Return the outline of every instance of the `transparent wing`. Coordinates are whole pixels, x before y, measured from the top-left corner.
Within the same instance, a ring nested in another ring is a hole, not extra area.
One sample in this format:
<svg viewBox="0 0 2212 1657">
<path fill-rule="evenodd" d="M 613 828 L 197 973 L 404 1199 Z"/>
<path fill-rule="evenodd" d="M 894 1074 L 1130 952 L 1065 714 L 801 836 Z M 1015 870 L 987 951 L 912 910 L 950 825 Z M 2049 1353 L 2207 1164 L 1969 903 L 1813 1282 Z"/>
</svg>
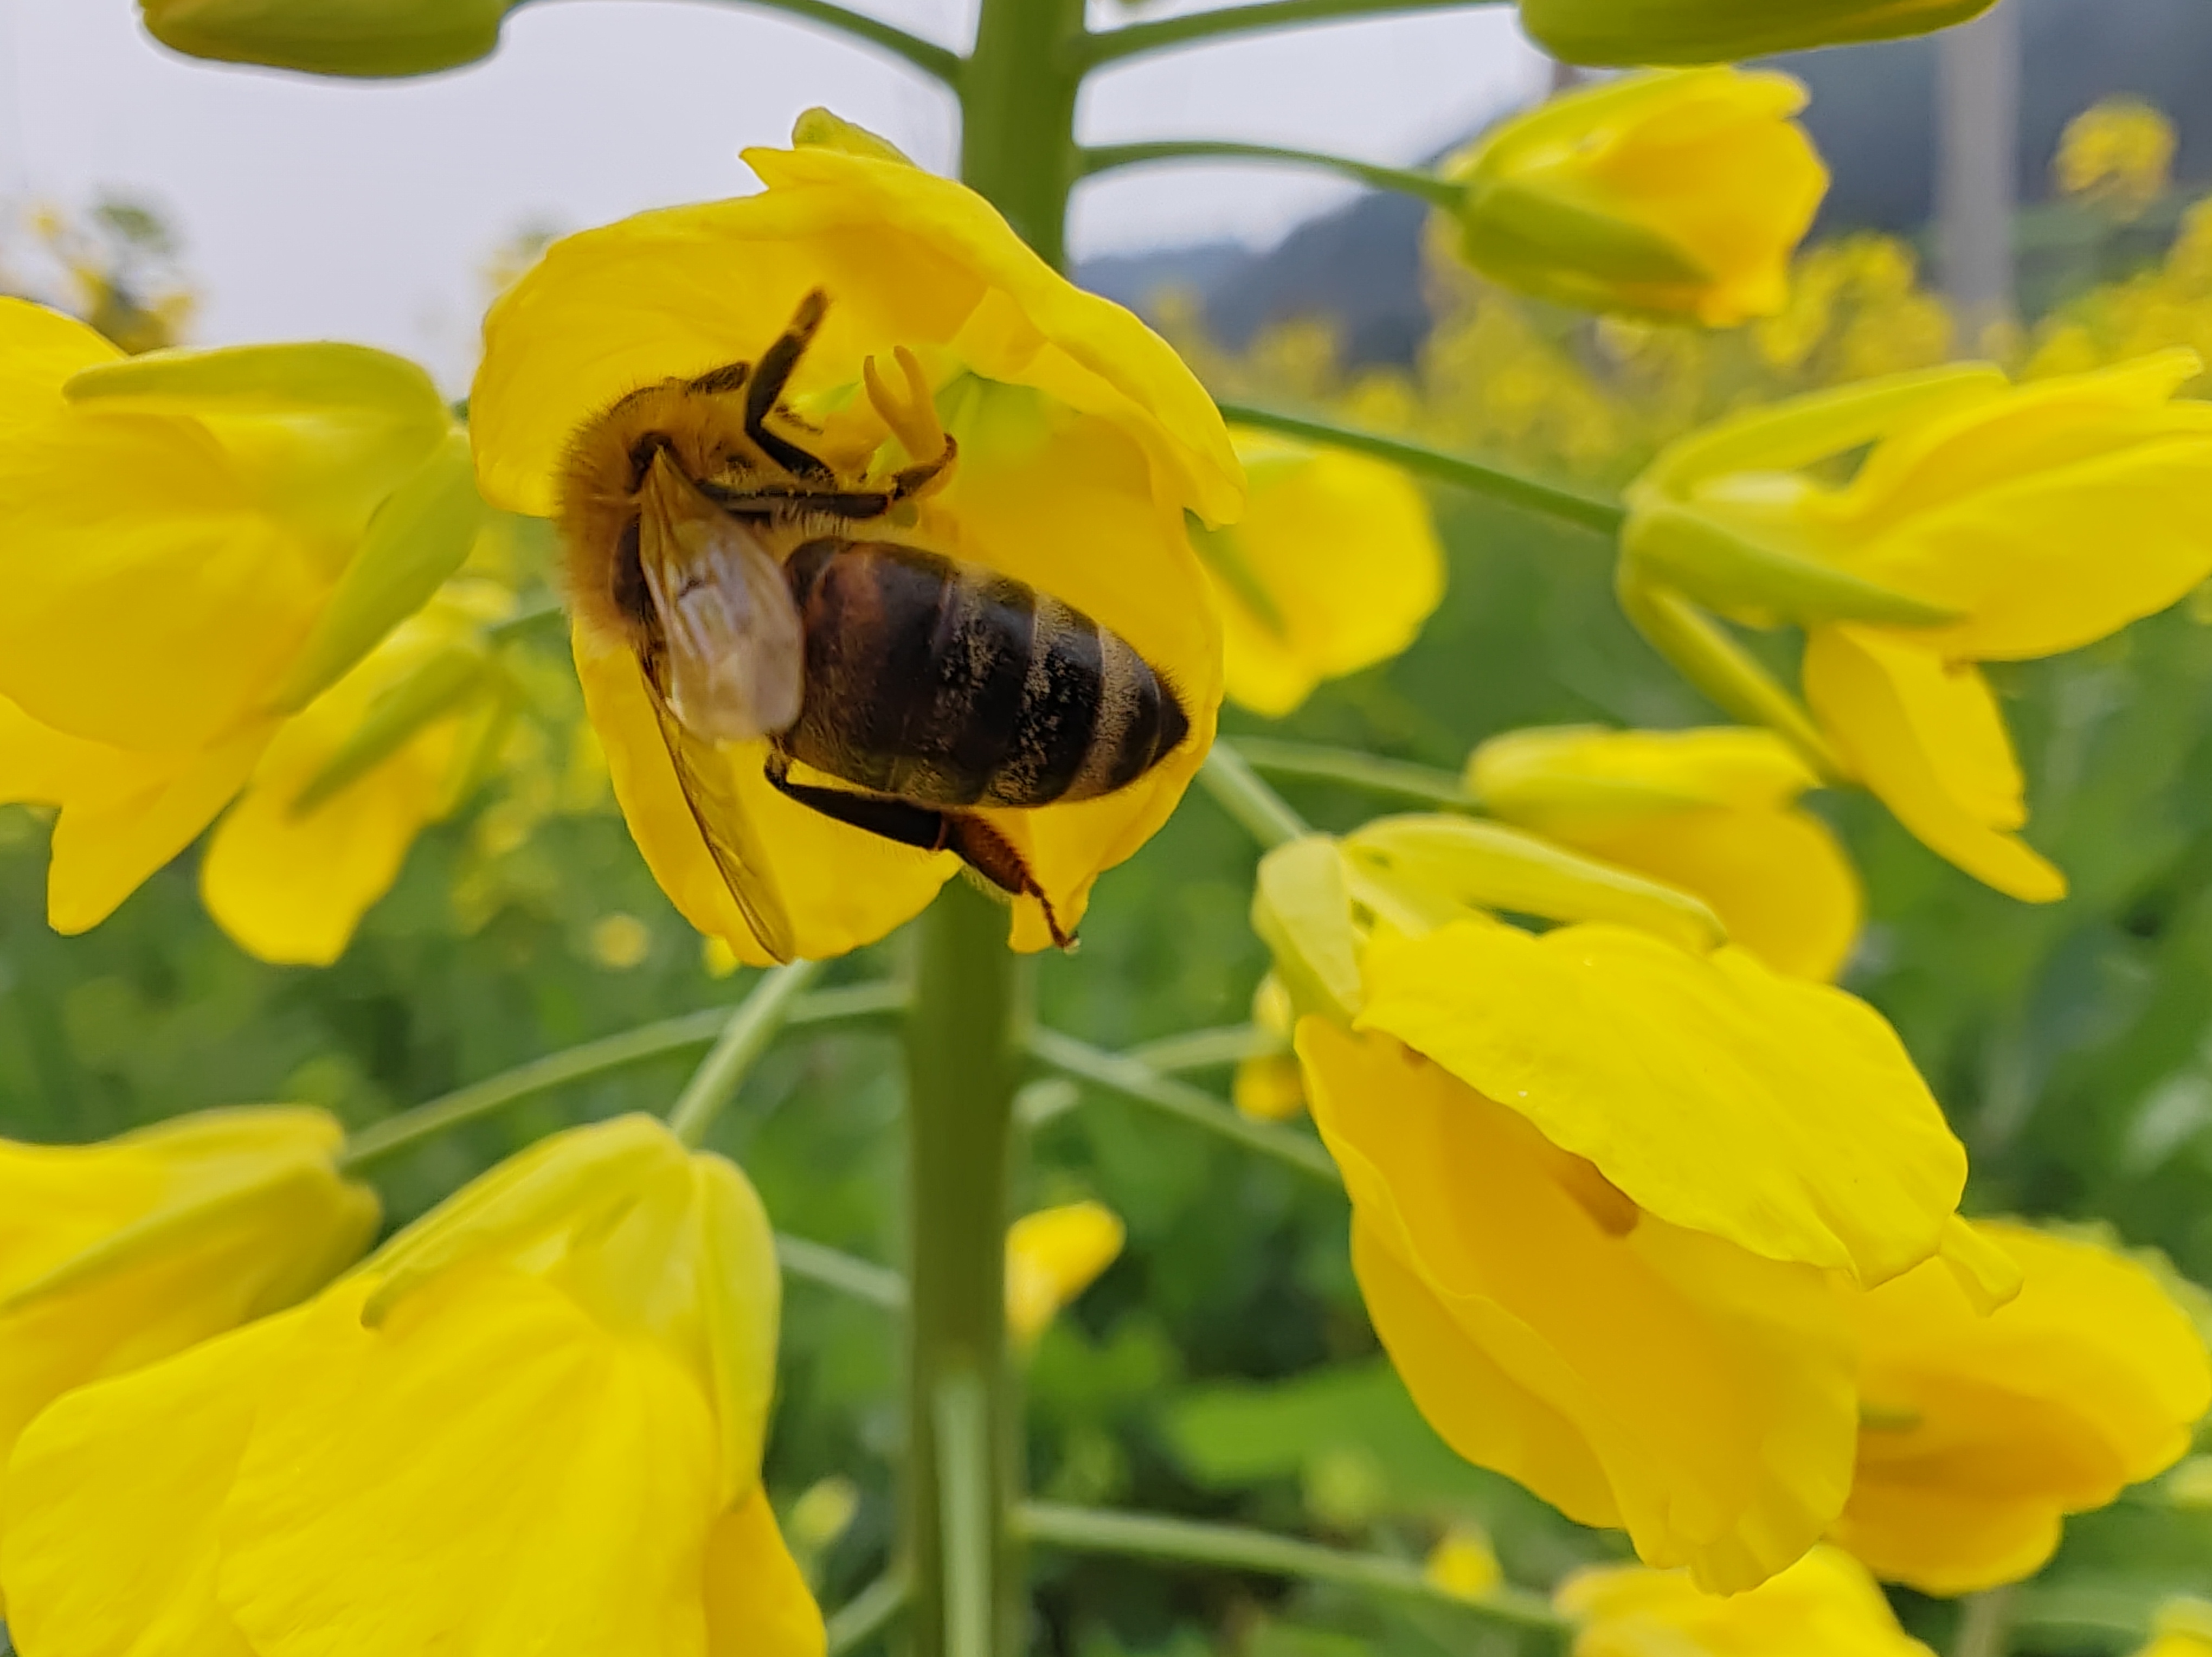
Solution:
<svg viewBox="0 0 2212 1657">
<path fill-rule="evenodd" d="M 647 690 L 682 792 L 710 853 L 744 920 L 764 951 L 778 962 L 790 961 L 796 951 L 789 917 L 769 869 L 769 861 L 732 780 L 727 760 L 712 742 L 691 731 L 677 715 L 649 669 L 645 675 Z"/>
<path fill-rule="evenodd" d="M 662 686 L 669 706 L 688 730 L 711 741 L 745 740 L 781 732 L 793 724 L 799 712 L 804 667 L 801 618 L 778 564 L 751 527 L 720 509 L 685 483 L 684 498 L 665 503 L 649 500 L 641 522 L 640 563 L 661 624 L 665 658 Z"/>
</svg>

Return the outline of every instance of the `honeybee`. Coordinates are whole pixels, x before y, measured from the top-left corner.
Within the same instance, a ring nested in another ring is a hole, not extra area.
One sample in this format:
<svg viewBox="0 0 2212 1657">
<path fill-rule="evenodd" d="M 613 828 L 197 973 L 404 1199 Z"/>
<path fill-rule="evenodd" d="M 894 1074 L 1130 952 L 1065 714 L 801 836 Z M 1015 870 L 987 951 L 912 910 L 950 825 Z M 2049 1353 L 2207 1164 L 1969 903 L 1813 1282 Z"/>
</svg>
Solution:
<svg viewBox="0 0 2212 1657">
<path fill-rule="evenodd" d="M 580 429 L 563 470 L 560 515 L 572 606 L 580 625 L 635 651 L 681 790 L 733 899 L 764 951 L 781 961 L 794 953 L 791 923 L 718 745 L 768 738 L 767 781 L 791 799 L 842 824 L 926 851 L 949 850 L 1000 892 L 1036 898 L 1057 945 L 1073 947 L 1023 857 L 975 808 L 1030 807 L 1106 795 L 1142 777 L 1187 739 L 1190 720 L 1173 684 L 1118 635 L 1051 595 L 988 569 L 896 538 L 915 503 L 949 478 L 957 445 L 938 427 L 919 365 L 902 350 L 904 402 L 868 362 L 866 389 L 915 461 L 885 476 L 842 476 L 803 446 L 808 427 L 781 400 L 827 310 L 817 289 L 760 358 L 632 390 Z M 795 761 L 845 786 L 794 780 Z"/>
</svg>

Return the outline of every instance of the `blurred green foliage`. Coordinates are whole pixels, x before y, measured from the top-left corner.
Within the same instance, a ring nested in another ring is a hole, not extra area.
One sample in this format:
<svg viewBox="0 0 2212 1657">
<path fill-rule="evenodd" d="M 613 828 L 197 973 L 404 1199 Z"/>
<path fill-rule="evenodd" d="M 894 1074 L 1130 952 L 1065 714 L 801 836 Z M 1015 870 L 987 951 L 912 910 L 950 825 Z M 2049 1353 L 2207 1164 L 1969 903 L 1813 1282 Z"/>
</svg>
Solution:
<svg viewBox="0 0 2212 1657">
<path fill-rule="evenodd" d="M 2212 606 L 2201 595 L 2093 650 L 1996 674 L 2030 780 L 2031 836 L 2073 879 L 2066 902 L 2033 909 L 1983 889 L 1927 852 L 1863 797 L 1820 798 L 1866 872 L 1871 919 L 1848 981 L 1893 1019 L 1975 1154 L 1970 1209 L 2099 1221 L 2212 1282 Z M 544 813 L 518 847 L 483 832 L 496 800 L 429 832 L 342 961 L 325 972 L 268 966 L 240 953 L 204 915 L 188 854 L 88 936 L 59 938 L 43 922 L 44 819 L 0 809 L 0 1134 L 82 1141 L 203 1105 L 281 1100 L 324 1104 L 355 1128 L 549 1051 L 742 995 L 744 979 L 716 979 L 608 808 Z M 1460 1463 L 1421 1422 L 1377 1350 L 1349 1272 L 1343 1200 L 1315 1182 L 1103 1096 L 1050 1120 L 1025 1148 L 1025 1205 L 1098 1197 L 1127 1220 L 1129 1249 L 1029 1356 L 1029 1478 L 1040 1496 L 1252 1523 L 1418 1560 L 1452 1523 L 1486 1529 L 1511 1579 L 1536 1587 L 1622 1544 L 1572 1526 L 1510 1483 Z M 1404 658 L 1326 688 L 1291 719 L 1270 726 L 1231 711 L 1224 728 L 1340 745 L 1454 770 L 1484 736 L 1522 724 L 1594 721 L 1666 727 L 1713 718 L 1619 616 L 1604 542 L 1480 502 L 1437 498 L 1451 570 L 1445 606 Z M 1100 884 L 1079 953 L 1037 964 L 1038 1016 L 1108 1048 L 1243 1019 L 1265 959 L 1244 918 L 1256 848 L 1197 793 L 1159 836 Z M 1070 1657 L 1195 1654 L 1224 1643 L 1252 1657 L 1511 1653 L 1515 1640 L 1478 1622 L 1239 1574 L 1041 1552 L 1034 1562 L 1040 1648 Z M 882 1036 L 791 1036 L 754 1073 L 714 1140 L 748 1167 L 781 1230 L 890 1261 L 898 1242 L 899 1056 Z M 805 1548 L 830 1605 L 866 1584 L 886 1556 L 898 1420 L 891 1331 L 881 1310 L 792 1282 L 769 1485 L 785 1506 L 826 1476 L 850 1477 L 861 1497 L 843 1533 Z M 2166 1593 L 2212 1593 L 2212 1508 L 2185 1506 L 2161 1483 L 2072 1526 L 2059 1560 L 2016 1600 L 2023 1650 L 2058 1654 L 2127 1651 Z M 567 1122 L 667 1106 L 688 1070 L 684 1055 L 538 1098 L 373 1170 L 398 1222 L 501 1155 Z M 1393 804 L 1304 785 L 1287 795 L 1317 825 L 1345 829 Z M 897 937 L 834 966 L 830 983 L 897 972 Z M 1947 1638 L 1954 1608 L 1902 1595 L 1902 1611 L 1923 1638 Z M 558 673 L 558 640 L 532 643 Z"/>
</svg>

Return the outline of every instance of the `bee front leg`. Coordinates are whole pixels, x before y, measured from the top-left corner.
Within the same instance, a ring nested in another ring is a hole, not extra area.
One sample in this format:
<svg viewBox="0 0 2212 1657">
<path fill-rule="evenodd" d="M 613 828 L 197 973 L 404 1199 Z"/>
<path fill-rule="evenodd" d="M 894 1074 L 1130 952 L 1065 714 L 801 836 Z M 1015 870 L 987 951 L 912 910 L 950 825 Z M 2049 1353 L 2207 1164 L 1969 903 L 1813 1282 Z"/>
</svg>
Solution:
<svg viewBox="0 0 2212 1657">
<path fill-rule="evenodd" d="M 1054 944 L 1064 951 L 1073 949 L 1076 941 L 1061 929 L 1053 907 L 1018 850 L 984 819 L 975 815 L 921 807 L 904 801 L 791 781 L 787 757 L 772 751 L 763 769 L 767 780 L 786 796 L 831 819 L 894 842 L 932 852 L 950 849 L 979 874 L 1010 896 L 1029 896 L 1037 900 Z"/>
</svg>

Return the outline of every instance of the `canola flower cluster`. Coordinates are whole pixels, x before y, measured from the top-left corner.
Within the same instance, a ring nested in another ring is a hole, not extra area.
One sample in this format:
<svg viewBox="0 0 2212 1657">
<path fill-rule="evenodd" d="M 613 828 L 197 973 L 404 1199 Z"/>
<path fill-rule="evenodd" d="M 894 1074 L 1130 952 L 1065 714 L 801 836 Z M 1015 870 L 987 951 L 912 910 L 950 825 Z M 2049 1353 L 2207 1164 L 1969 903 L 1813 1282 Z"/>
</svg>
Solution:
<svg viewBox="0 0 2212 1657">
<path fill-rule="evenodd" d="M 2174 1464 L 2212 1400 L 2212 1362 L 2179 1288 L 2108 1240 L 1961 1212 L 1967 1157 L 1895 1031 L 1836 983 L 1860 926 L 1857 877 L 1804 794 L 1856 783 L 1965 873 L 2029 902 L 2059 897 L 2064 876 L 2029 844 L 2021 776 L 1978 664 L 2074 649 L 2172 603 L 2212 574 L 2212 530 L 2175 506 L 2212 484 L 2212 414 L 2176 394 L 2202 365 L 2181 349 L 2016 383 L 1995 366 L 1920 367 L 1747 410 L 1668 442 L 1625 490 L 1618 586 L 1631 619 L 1740 726 L 1681 732 L 1516 731 L 1469 757 L 1470 812 L 1385 816 L 1339 837 L 1284 831 L 1259 865 L 1252 918 L 1275 964 L 1262 1003 L 1291 1052 L 1239 1083 L 1252 1110 L 1308 1109 L 1352 1203 L 1352 1262 L 1375 1331 L 1421 1411 L 1456 1452 L 1628 1543 L 1642 1563 L 1573 1575 L 1554 1597 L 1579 1657 L 1912 1653 L 1876 1580 L 1955 1596 L 2033 1575 L 2075 1514 Z M 981 197 L 817 111 L 788 149 L 749 151 L 760 194 L 647 215 L 556 242 L 493 307 L 465 431 L 410 364 L 341 344 L 123 355 L 80 323 L 20 301 L 0 309 L 0 561 L 20 601 L 0 618 L 0 798 L 54 807 L 52 919 L 88 928 L 206 829 L 206 902 L 244 945 L 279 959 L 332 959 L 416 836 L 504 763 L 519 681 L 503 661 L 513 591 L 469 564 L 488 509 L 549 519 L 577 429 L 629 392 L 754 358 L 810 293 L 833 295 L 788 408 L 843 472 L 918 462 L 950 435 L 958 464 L 896 527 L 945 555 L 1050 594 L 1127 642 L 1181 696 L 1188 739 L 1129 787 L 1091 800 L 984 813 L 1037 880 L 1012 901 L 1011 947 L 1035 952 L 1168 817 L 1206 759 L 1224 697 L 1267 714 L 1407 645 L 1439 597 L 1442 557 L 1419 492 L 1389 466 L 1226 424 L 1187 364 L 1132 315 L 1067 283 Z M 0 1144 L 0 1616 L 25 1657 L 362 1657 L 393 1651 L 818 1654 L 825 1629 L 761 1483 L 781 1313 L 776 1242 L 758 1195 L 694 1119 L 626 1117 L 545 1137 L 373 1248 L 380 1210 L 333 1119 L 276 1107 L 202 1113 L 89 1148 Z M 1724 326 L 1788 313 L 1790 259 L 1826 184 L 1785 77 L 1701 67 L 1625 76 L 1510 123 L 1439 170 L 1446 237 L 1496 280 L 1595 310 Z M 713 754 L 811 959 L 872 943 L 929 905 L 957 860 L 889 844 L 777 790 L 757 740 Z M 574 667 L 620 809 L 671 903 L 738 959 L 766 959 L 657 715 L 646 665 L 580 623 Z M 1533 33 L 1586 61 L 1684 62 L 1942 27 L 1978 4 L 1525 3 Z M 273 29 L 269 7 L 147 3 L 155 32 L 191 51 L 373 74 L 438 66 L 490 50 L 502 8 L 398 9 L 386 27 Z M 1006 1326 L 1026 1343 L 1120 1252 L 1121 1221 L 1094 1203 L 1029 1215 L 1007 1236 Z M 1496 1564 L 1464 1537 L 1440 1550 L 1432 1580 L 1480 1604 Z M 1793 691 L 1734 631 L 1788 627 L 1804 641 Z M 2150 1651 L 2203 1648 L 2203 1620 L 2175 1607 Z"/>
</svg>

